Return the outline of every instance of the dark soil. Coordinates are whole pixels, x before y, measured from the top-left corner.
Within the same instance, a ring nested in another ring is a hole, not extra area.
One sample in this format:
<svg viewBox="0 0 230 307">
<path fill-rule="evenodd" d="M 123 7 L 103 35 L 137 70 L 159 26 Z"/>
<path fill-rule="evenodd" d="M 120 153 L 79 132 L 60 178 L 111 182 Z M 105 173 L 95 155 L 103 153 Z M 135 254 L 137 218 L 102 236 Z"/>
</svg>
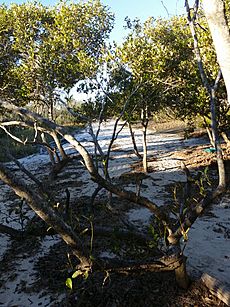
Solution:
<svg viewBox="0 0 230 307">
<path fill-rule="evenodd" d="M 81 306 L 88 307 L 94 306 L 96 307 L 125 306 L 134 306 L 138 307 L 153 306 L 161 307 L 166 306 L 179 307 L 191 306 L 195 307 L 212 306 L 217 306 L 224 307 L 226 305 L 215 298 L 203 284 L 198 280 L 193 280 L 188 290 L 179 289 L 175 281 L 175 275 L 171 272 L 163 273 L 121 274 L 102 272 L 91 273 L 87 279 L 80 277 L 73 280 L 73 292 L 69 291 L 65 300 L 58 306 L 63 307 Z M 67 277 L 71 276 L 69 260 L 67 258 L 67 249 L 63 242 L 54 246 L 48 255 L 40 259 L 36 265 L 38 272 L 37 287 L 48 288 L 50 292 L 65 291 L 64 284 Z"/>
<path fill-rule="evenodd" d="M 62 241 L 52 247 L 49 253 L 41 258 L 34 264 L 37 271 L 37 278 L 31 289 L 24 289 L 24 291 L 40 292 L 41 291 L 45 294 L 49 293 L 51 298 L 61 293 L 66 293 L 66 298 L 60 303 L 49 303 L 53 307 L 76 307 L 80 306 L 85 307 L 108 307 L 112 306 L 117 307 L 144 307 L 149 306 L 164 307 L 189 307 L 209 307 L 217 306 L 222 307 L 227 306 L 214 297 L 204 285 L 198 280 L 193 280 L 188 290 L 182 290 L 177 286 L 173 272 L 157 273 L 150 272 L 146 273 L 119 274 L 115 273 L 108 274 L 106 271 L 92 273 L 87 279 L 80 277 L 73 280 L 73 291 L 67 290 L 65 284 L 66 278 L 72 275 L 76 261 L 70 256 L 71 252 Z M 39 246 L 39 242 L 35 243 L 34 239 L 28 238 L 28 240 L 17 241 L 13 241 L 11 248 L 1 263 L 1 272 L 10 269 L 14 273 L 13 262 L 17 257 L 26 257 L 26 255 L 34 253 Z"/>
</svg>

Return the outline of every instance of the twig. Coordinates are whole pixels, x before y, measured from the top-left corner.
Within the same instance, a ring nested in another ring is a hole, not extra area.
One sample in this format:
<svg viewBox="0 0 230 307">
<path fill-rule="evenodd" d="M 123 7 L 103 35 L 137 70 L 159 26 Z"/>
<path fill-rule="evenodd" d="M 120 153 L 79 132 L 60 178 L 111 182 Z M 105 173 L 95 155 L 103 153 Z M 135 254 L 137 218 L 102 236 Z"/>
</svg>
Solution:
<svg viewBox="0 0 230 307">
<path fill-rule="evenodd" d="M 14 157 L 13 156 L 9 151 L 6 151 L 6 155 L 18 166 L 20 170 L 24 173 L 33 181 L 37 184 L 37 185 L 43 192 L 47 193 L 47 191 L 45 190 L 43 185 L 41 181 L 40 181 L 28 170 Z"/>
<path fill-rule="evenodd" d="M 19 143 L 23 144 L 24 146 L 27 142 L 28 140 L 27 137 L 25 141 L 22 140 L 18 137 L 17 137 L 8 131 L 5 127 L 6 126 L 0 125 L 0 129 L 1 127 L 5 132 L 5 133 L 11 137 L 13 139 Z"/>
<path fill-rule="evenodd" d="M 162 4 L 169 18 L 169 15 L 170 17 L 168 10 L 163 1 L 161 1 Z"/>
</svg>

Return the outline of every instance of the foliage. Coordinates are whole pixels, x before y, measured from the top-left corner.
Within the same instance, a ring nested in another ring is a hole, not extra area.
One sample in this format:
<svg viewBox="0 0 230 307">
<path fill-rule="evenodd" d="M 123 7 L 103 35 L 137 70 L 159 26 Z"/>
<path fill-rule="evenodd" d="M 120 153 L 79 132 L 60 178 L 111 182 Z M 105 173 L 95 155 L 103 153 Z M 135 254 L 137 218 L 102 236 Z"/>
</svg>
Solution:
<svg viewBox="0 0 230 307">
<path fill-rule="evenodd" d="M 10 6 L 1 5 L 0 10 L 0 41 L 1 55 L 0 59 L 1 77 L 0 85 L 1 89 L 1 95 L 19 102 L 24 102 L 35 101 L 46 105 L 51 103 L 55 103 L 55 90 L 62 89 L 69 91 L 78 81 L 95 74 L 100 63 L 102 53 L 104 46 L 104 42 L 113 26 L 113 15 L 98 0 L 85 2 L 76 3 L 60 2 L 56 7 L 47 7 L 35 2 L 30 2 L 19 5 L 14 3 Z"/>
<path fill-rule="evenodd" d="M 136 20 L 128 25 L 132 31 L 122 46 L 118 51 L 122 60 L 131 70 L 135 80 L 141 80 L 151 91 L 148 106 L 151 110 L 156 111 L 169 104 L 169 99 L 171 107 L 180 98 L 180 94 L 186 86 L 186 81 L 183 77 L 185 62 L 187 64 L 192 55 L 191 48 L 188 47 L 191 40 L 184 30 L 185 26 L 185 20 L 181 17 L 168 20 L 158 19 L 160 20 L 149 19 L 143 24 Z M 146 93 L 146 89 L 143 91 Z"/>
<path fill-rule="evenodd" d="M 132 21 L 127 21 L 131 32 L 121 47 L 117 48 L 117 53 L 120 58 L 121 63 L 132 73 L 133 78 L 133 82 L 141 82 L 145 85 L 141 88 L 146 93 L 146 85 L 150 96 L 147 103 L 149 108 L 153 111 L 158 111 L 166 107 L 174 110 L 175 114 L 181 118 L 186 118 L 190 119 L 199 115 L 209 117 L 208 95 L 203 87 L 193 52 L 193 43 L 187 21 L 184 16 L 177 16 L 167 20 L 163 19 L 155 19 L 151 18 L 142 24 L 137 20 Z M 198 33 L 204 65 L 212 84 L 218 71 L 218 66 L 216 63 L 216 57 L 210 34 L 207 30 L 207 24 L 201 12 L 198 23 Z M 226 97 L 225 89 L 222 81 L 218 92 L 218 96 L 222 107 L 219 113 L 219 118 L 223 122 L 226 117 L 227 110 L 223 103 Z"/>
</svg>

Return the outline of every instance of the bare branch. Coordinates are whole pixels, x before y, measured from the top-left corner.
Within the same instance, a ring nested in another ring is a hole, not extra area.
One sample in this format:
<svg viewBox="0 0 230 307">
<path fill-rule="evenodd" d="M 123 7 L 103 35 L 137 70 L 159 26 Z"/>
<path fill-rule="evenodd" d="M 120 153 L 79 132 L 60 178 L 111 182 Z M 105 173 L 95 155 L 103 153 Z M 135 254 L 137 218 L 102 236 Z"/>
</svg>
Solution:
<svg viewBox="0 0 230 307">
<path fill-rule="evenodd" d="M 47 202 L 47 200 L 39 193 L 25 186 L 25 185 L 20 179 L 15 177 L 7 167 L 0 163 L 0 179 L 5 183 L 11 187 L 18 196 L 25 199 L 34 212 L 57 232 L 68 245 L 72 248 L 74 253 L 80 261 L 83 268 L 88 267 L 91 265 L 90 261 L 86 255 L 82 243 L 70 227 L 61 219 Z"/>
<path fill-rule="evenodd" d="M 0 128 L 2 128 L 5 132 L 5 133 L 11 137 L 13 139 L 19 143 L 23 144 L 24 146 L 27 142 L 28 140 L 26 137 L 26 140 L 22 141 L 24 140 L 22 140 L 18 137 L 17 137 L 8 131 L 4 126 L 0 124 Z"/>
<path fill-rule="evenodd" d="M 31 180 L 35 182 L 40 189 L 44 192 L 45 191 L 42 182 L 41 182 L 28 170 L 14 157 L 13 156 L 9 151 L 5 153 L 7 154 L 6 155 L 18 166 L 20 170 L 28 176 Z"/>
<path fill-rule="evenodd" d="M 41 142 L 37 140 L 29 141 L 27 138 L 26 142 L 15 136 L 11 133 L 8 133 L 7 129 L 4 127 L 17 126 L 18 126 L 30 128 L 34 127 L 34 123 L 30 121 L 24 121 L 26 122 L 18 121 L 9 121 L 7 122 L 3 122 L 0 124 L 0 128 L 1 128 L 13 139 L 18 142 L 24 145 L 28 144 L 29 145 L 38 145 L 46 147 L 49 150 L 54 153 L 55 153 L 55 150 L 47 143 L 45 139 Z M 41 136 L 45 133 L 47 133 L 51 135 L 50 133 L 51 132 L 46 129 L 39 127 L 36 122 L 36 129 L 41 132 Z"/>
<path fill-rule="evenodd" d="M 211 94 L 211 87 L 208 81 L 207 76 L 204 69 L 203 65 L 200 51 L 197 37 L 195 27 L 194 20 L 191 16 L 190 9 L 189 5 L 188 0 L 185 0 L 185 5 L 187 13 L 187 17 L 189 24 L 191 32 L 193 38 L 194 46 L 194 50 L 198 65 L 199 70 L 202 81 L 209 94 Z M 196 1 L 198 6 L 198 2 L 200 1 Z"/>
<path fill-rule="evenodd" d="M 87 122 L 91 120 L 87 117 L 83 115 L 78 112 L 77 112 L 67 105 L 67 103 L 59 97 L 59 101 L 73 117 L 78 117 L 85 121 L 87 121 Z"/>
<path fill-rule="evenodd" d="M 162 5 L 164 8 L 169 18 L 170 15 L 168 10 L 163 1 L 161 1 Z"/>
<path fill-rule="evenodd" d="M 199 6 L 199 0 L 195 0 L 194 9 L 193 21 L 195 21 L 197 17 Z"/>
<path fill-rule="evenodd" d="M 220 68 L 218 72 L 218 73 L 213 86 L 213 90 L 216 91 L 218 87 L 219 83 L 222 78 L 222 72 Z"/>
<path fill-rule="evenodd" d="M 5 103 L 0 100 L 0 105 L 6 109 L 10 110 L 25 117 L 36 120 L 42 124 L 48 130 L 55 130 L 66 140 L 72 145 L 73 145 L 80 154 L 84 160 L 85 166 L 89 173 L 92 179 L 96 182 L 101 186 L 105 188 L 112 193 L 115 194 L 124 199 L 126 199 L 138 204 L 147 208 L 154 213 L 156 217 L 160 219 L 165 226 L 169 229 L 168 222 L 168 218 L 165 214 L 162 209 L 161 209 L 155 204 L 148 199 L 144 197 L 137 197 L 136 193 L 122 189 L 121 189 L 109 182 L 100 175 L 95 167 L 94 163 L 92 158 L 86 149 L 82 145 L 79 141 L 67 132 L 68 131 L 66 128 L 48 120 L 35 113 L 25 109 L 17 107 L 9 103 Z"/>
</svg>

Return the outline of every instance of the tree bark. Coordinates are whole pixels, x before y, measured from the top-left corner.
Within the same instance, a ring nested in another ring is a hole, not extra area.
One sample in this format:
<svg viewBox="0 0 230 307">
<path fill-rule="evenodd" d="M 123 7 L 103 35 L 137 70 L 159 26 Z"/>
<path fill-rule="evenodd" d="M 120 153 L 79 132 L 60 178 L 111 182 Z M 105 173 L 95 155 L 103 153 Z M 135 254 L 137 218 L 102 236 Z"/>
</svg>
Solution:
<svg viewBox="0 0 230 307">
<path fill-rule="evenodd" d="M 211 111 L 212 131 L 214 143 L 215 144 L 217 163 L 218 167 L 219 179 L 219 183 L 218 188 L 224 190 L 226 186 L 226 180 L 225 169 L 222 151 L 220 144 L 218 132 L 216 117 L 216 105 L 215 90 L 213 87 L 211 90 L 211 94 L 210 101 L 211 107 L 210 105 Z"/>
<path fill-rule="evenodd" d="M 223 76 L 226 88 L 227 89 L 228 103 L 230 103 L 230 33 L 229 28 L 225 14 L 224 0 L 202 0 L 204 12 L 209 26 L 216 52 L 218 62 L 220 66 Z"/>
<path fill-rule="evenodd" d="M 63 160 L 67 159 L 68 157 L 65 152 L 58 137 L 56 132 L 54 131 L 50 133 L 54 140 L 58 150 L 59 150 L 61 156 Z"/>
<path fill-rule="evenodd" d="M 54 165 L 55 163 L 54 154 L 52 150 L 48 147 L 46 147 L 50 158 L 51 164 Z M 43 143 L 47 143 L 46 138 L 44 133 L 41 133 L 41 138 Z"/>
<path fill-rule="evenodd" d="M 131 123 L 129 122 L 128 121 L 129 132 L 130 130 L 130 135 L 132 140 L 134 152 L 136 156 L 140 159 L 142 159 L 142 157 L 138 150 L 136 143 L 135 136 L 134 132 L 133 132 Z"/>
<path fill-rule="evenodd" d="M 214 85 L 210 85 L 206 74 L 204 69 L 197 37 L 196 32 L 195 26 L 196 12 L 197 14 L 199 0 L 196 0 L 196 4 L 195 13 L 192 18 L 191 15 L 188 0 L 185 0 L 185 4 L 187 12 L 187 16 L 190 28 L 194 43 L 194 50 L 196 57 L 201 78 L 204 86 L 209 94 L 210 104 L 211 117 L 212 137 L 215 145 L 217 162 L 219 175 L 219 182 L 218 189 L 217 193 L 224 190 L 226 186 L 225 170 L 222 151 L 220 145 L 219 140 L 217 123 L 216 116 L 216 100 L 215 93 L 222 75 L 221 71 L 218 72 Z M 220 0 L 211 0 L 210 3 L 213 7 L 214 2 L 223 2 Z M 209 1 L 204 0 L 206 7 Z M 230 59 L 230 48 L 229 50 L 229 61 Z M 212 18 L 216 18 L 213 15 Z M 229 74 L 230 77 L 230 71 Z"/>
<path fill-rule="evenodd" d="M 224 132 L 222 132 L 221 135 L 227 146 L 228 147 L 230 147 L 230 141 L 226 133 Z"/>
<path fill-rule="evenodd" d="M 139 263 L 132 262 L 128 262 L 126 266 L 125 261 L 118 261 L 109 259 L 109 263 L 104 262 L 104 270 L 105 270 L 109 272 L 126 273 L 139 272 L 139 271 L 158 272 L 173 271 L 177 269 L 181 266 L 181 257 L 177 258 L 176 256 L 175 259 L 171 260 L 168 257 L 169 261 L 167 263 L 161 262 L 161 258 L 152 260 L 150 259 L 148 263 L 142 263 L 145 261 L 139 261 Z"/>
<path fill-rule="evenodd" d="M 205 273 L 201 276 L 201 279 L 202 281 L 211 292 L 228 306 L 230 306 L 230 287 L 221 283 L 220 281 L 213 277 Z"/>
<path fill-rule="evenodd" d="M 149 120 L 148 116 L 148 112 L 147 107 L 144 109 L 142 109 L 141 114 L 142 125 L 143 129 L 142 128 L 143 134 L 143 159 L 142 157 L 143 165 L 143 169 L 146 174 L 148 172 L 148 168 L 147 155 L 148 155 L 147 148 L 147 129 Z"/>
<path fill-rule="evenodd" d="M 187 289 L 190 283 L 189 277 L 188 276 L 186 268 L 186 257 L 182 256 L 182 260 L 183 258 L 181 265 L 177 268 L 175 268 L 175 273 L 177 284 L 178 284 L 180 288 Z"/>
</svg>

